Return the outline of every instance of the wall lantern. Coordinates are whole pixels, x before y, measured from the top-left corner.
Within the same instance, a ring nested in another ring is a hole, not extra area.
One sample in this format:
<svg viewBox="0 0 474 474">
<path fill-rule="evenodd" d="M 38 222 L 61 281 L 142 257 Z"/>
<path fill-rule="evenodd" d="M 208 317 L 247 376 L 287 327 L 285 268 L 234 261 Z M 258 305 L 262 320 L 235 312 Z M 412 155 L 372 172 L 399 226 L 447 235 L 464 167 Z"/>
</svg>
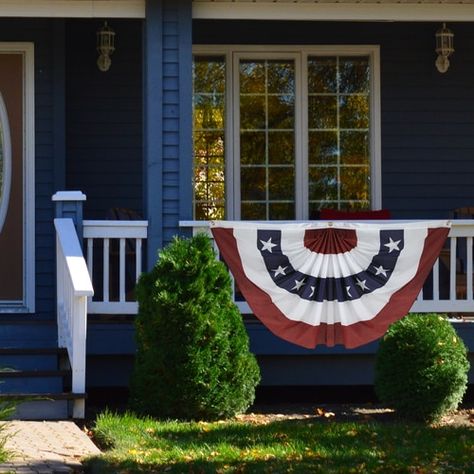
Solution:
<svg viewBox="0 0 474 474">
<path fill-rule="evenodd" d="M 104 72 L 108 71 L 111 65 L 111 61 L 110 56 L 114 52 L 115 48 L 115 33 L 113 29 L 108 26 L 106 20 L 103 25 L 97 31 L 97 51 L 99 54 L 97 61 L 97 65 L 100 71 Z"/>
<path fill-rule="evenodd" d="M 447 28 L 444 22 L 443 25 L 436 33 L 436 48 L 435 50 L 438 55 L 435 63 L 437 70 L 441 73 L 445 73 L 448 69 L 450 64 L 449 57 L 454 51 L 453 41 L 454 35 L 451 30 Z"/>
</svg>

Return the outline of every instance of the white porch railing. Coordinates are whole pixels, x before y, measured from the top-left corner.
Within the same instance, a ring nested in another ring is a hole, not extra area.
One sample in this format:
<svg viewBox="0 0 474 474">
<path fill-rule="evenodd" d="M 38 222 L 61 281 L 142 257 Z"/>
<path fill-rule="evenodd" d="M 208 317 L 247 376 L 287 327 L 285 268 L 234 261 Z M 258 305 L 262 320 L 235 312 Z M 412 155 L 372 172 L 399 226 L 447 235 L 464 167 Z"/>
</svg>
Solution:
<svg viewBox="0 0 474 474">
<path fill-rule="evenodd" d="M 133 294 L 133 288 L 142 271 L 142 241 L 147 238 L 147 221 L 139 220 L 135 221 L 105 220 L 84 220 L 83 225 L 83 234 L 87 259 L 87 264 L 95 289 L 95 296 L 89 300 L 89 314 L 137 314 L 138 306 Z"/>
<path fill-rule="evenodd" d="M 426 282 L 422 291 L 410 311 L 415 312 L 433 312 L 456 313 L 474 313 L 473 274 L 473 252 L 474 220 L 453 220 L 447 243 Z M 198 232 L 204 232 L 211 236 L 208 221 L 181 221 L 179 225 L 183 228 L 192 228 L 194 234 Z M 252 312 L 243 298 L 236 296 L 236 303 L 242 314 L 248 314 Z M 393 222 L 410 222 L 406 221 L 390 221 Z"/>
<path fill-rule="evenodd" d="M 76 394 L 85 394 L 85 380 L 87 319 L 87 299 L 93 295 L 93 288 L 72 219 L 59 218 L 54 220 L 56 232 L 57 291 L 57 308 L 58 342 L 59 347 L 67 349 L 72 371 L 72 391 Z M 85 402 L 84 397 L 73 401 L 73 418 L 84 418 Z"/>
</svg>

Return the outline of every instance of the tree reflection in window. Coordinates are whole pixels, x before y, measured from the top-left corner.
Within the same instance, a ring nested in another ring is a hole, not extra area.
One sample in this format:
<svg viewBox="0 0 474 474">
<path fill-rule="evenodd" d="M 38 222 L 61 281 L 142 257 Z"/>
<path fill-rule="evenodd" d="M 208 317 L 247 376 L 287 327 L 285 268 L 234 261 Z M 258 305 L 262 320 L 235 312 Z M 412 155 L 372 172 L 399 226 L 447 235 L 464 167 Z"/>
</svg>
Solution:
<svg viewBox="0 0 474 474">
<path fill-rule="evenodd" d="M 370 207 L 370 151 L 369 146 L 370 106 L 370 70 L 368 57 L 308 57 L 308 123 L 309 203 L 310 215 L 314 215 L 322 207 L 365 209 Z"/>
<path fill-rule="evenodd" d="M 296 61 L 292 58 L 270 59 L 263 56 L 256 59 L 243 57 L 237 62 L 226 63 L 226 56 L 198 55 L 194 57 L 193 72 L 194 218 L 208 220 L 225 218 L 226 183 L 233 192 L 233 198 L 240 199 L 232 208 L 240 210 L 240 218 L 248 220 L 290 220 L 298 216 L 313 218 L 323 206 L 342 209 L 368 209 L 371 201 L 371 109 L 371 62 L 368 54 L 350 56 L 309 54 Z M 225 124 L 226 107 L 238 112 L 239 123 Z M 233 79 L 227 86 L 234 88 L 229 96 L 230 104 L 226 104 L 226 68 L 232 68 L 229 72 Z M 225 149 L 233 164 L 227 169 L 240 170 L 240 175 L 232 173 L 226 177 Z M 297 195 L 305 200 L 304 209 L 296 209 Z M 226 126 L 232 142 L 224 144 Z M 296 117 L 304 117 L 298 130 Z M 307 88 L 304 92 L 300 86 L 307 83 Z M 295 77 L 303 77 L 305 81 L 297 81 Z"/>
<path fill-rule="evenodd" d="M 203 220 L 224 219 L 225 215 L 225 156 L 224 141 L 225 119 L 225 60 L 221 57 L 214 57 L 196 56 L 193 63 L 193 138 L 194 160 L 194 219 Z"/>
<path fill-rule="evenodd" d="M 291 219 L 295 218 L 295 66 L 293 60 L 241 60 L 239 64 L 240 132 L 240 180 L 241 218 L 248 220 L 268 220 Z"/>
</svg>

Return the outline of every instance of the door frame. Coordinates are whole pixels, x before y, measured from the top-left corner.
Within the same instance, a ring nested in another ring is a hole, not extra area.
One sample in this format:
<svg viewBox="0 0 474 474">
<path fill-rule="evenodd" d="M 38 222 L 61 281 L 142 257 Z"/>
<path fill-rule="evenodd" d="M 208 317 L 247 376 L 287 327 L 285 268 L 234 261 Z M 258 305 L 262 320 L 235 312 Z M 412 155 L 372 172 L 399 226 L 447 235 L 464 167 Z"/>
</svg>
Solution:
<svg viewBox="0 0 474 474">
<path fill-rule="evenodd" d="M 34 82 L 34 43 L 28 42 L 0 42 L 0 54 L 9 54 L 16 53 L 22 55 L 23 61 L 23 148 L 22 152 L 23 164 L 23 250 L 24 254 L 23 263 L 23 301 L 0 303 L 0 313 L 33 313 L 35 309 L 35 106 L 34 95 L 35 91 Z"/>
</svg>

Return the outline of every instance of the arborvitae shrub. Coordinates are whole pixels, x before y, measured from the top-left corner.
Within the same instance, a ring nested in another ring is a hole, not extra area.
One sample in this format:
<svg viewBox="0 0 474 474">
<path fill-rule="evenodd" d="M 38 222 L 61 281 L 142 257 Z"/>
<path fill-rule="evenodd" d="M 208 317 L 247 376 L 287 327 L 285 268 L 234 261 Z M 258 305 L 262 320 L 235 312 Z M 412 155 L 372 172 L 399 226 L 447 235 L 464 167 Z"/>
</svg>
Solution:
<svg viewBox="0 0 474 474">
<path fill-rule="evenodd" d="M 394 408 L 401 417 L 417 421 L 432 422 L 439 420 L 443 415 L 457 408 L 466 390 L 469 365 L 466 348 L 445 315 L 431 314 L 411 314 L 392 325 L 380 343 L 375 366 L 375 388 L 377 395 L 381 401 Z"/>
<path fill-rule="evenodd" d="M 246 410 L 254 400 L 256 386 L 261 378 L 255 357 L 249 352 L 249 340 L 239 311 L 232 300 L 232 290 L 230 277 L 223 263 L 217 260 L 208 237 L 202 234 L 189 239 L 177 238 L 160 252 L 158 261 L 152 271 L 141 276 L 136 291 L 139 304 L 139 313 L 136 320 L 136 331 L 137 353 L 131 387 L 131 405 L 138 412 L 162 418 L 193 419 L 214 419 L 231 416 Z"/>
</svg>

